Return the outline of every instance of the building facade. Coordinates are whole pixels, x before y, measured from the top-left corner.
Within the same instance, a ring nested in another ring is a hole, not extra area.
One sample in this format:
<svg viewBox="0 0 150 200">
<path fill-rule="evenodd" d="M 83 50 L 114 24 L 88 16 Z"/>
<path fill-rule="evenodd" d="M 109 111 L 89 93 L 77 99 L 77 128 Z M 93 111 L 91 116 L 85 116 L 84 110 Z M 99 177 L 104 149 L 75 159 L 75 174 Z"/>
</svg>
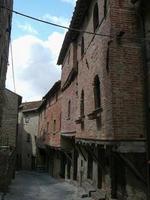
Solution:
<svg viewBox="0 0 150 200">
<path fill-rule="evenodd" d="M 148 117 L 145 113 L 148 111 L 146 90 L 148 80 L 145 80 L 148 71 L 144 61 L 146 59 L 146 64 L 149 65 L 149 50 L 143 41 L 144 37 L 148 38 L 149 22 L 149 2 L 118 0 L 94 0 L 90 1 L 78 0 L 73 15 L 70 25 L 70 29 L 66 34 L 58 59 L 58 65 L 62 65 L 62 77 L 61 81 L 62 97 L 62 126 L 61 130 L 62 148 L 66 149 L 67 159 L 65 177 L 75 179 L 84 187 L 88 188 L 89 195 L 98 195 L 110 199 L 145 199 L 148 192 L 146 178 L 146 140 L 148 126 L 147 121 Z M 148 53 L 145 59 L 144 49 Z M 78 29 L 83 31 L 73 31 L 73 29 Z M 144 7 L 147 8 L 145 13 Z"/>
<path fill-rule="evenodd" d="M 1 122 L 0 142 L 0 192 L 4 192 L 8 191 L 8 187 L 10 183 L 12 178 L 14 178 L 15 171 L 16 167 L 16 144 L 18 133 L 17 135 L 18 125 L 18 112 L 19 106 L 21 103 L 22 97 L 13 92 L 7 89 L 4 90 L 5 99 L 5 103 L 3 106 L 3 114 Z"/>
<path fill-rule="evenodd" d="M 21 103 L 22 99 L 22 97 L 11 91 L 7 89 L 5 89 L 5 102 L 3 110 L 2 122 L 1 125 L 1 131 L 0 144 L 3 146 L 9 146 L 13 149 L 16 149 L 16 143 L 18 132 L 17 134 L 18 128 L 18 113 L 19 107 Z"/>
<path fill-rule="evenodd" d="M 37 154 L 36 143 L 38 132 L 38 126 L 39 116 L 38 109 L 40 106 L 42 102 L 43 101 L 34 101 L 32 102 L 26 102 L 21 104 L 19 108 L 18 130 L 17 145 L 17 169 L 20 170 L 34 170 L 36 167 Z"/>
<path fill-rule="evenodd" d="M 60 149 L 60 140 L 61 120 L 61 89 L 60 91 L 61 82 L 57 81 L 53 86 L 43 98 L 43 102 L 40 107 L 39 110 L 39 116 L 40 114 L 39 121 L 39 129 L 37 145 L 38 147 L 38 169 L 41 170 L 45 170 L 52 176 L 56 177 L 60 177 L 61 175 L 61 166 L 62 166 L 61 162 L 63 154 Z"/>
<path fill-rule="evenodd" d="M 1 43 L 0 52 L 0 125 L 1 123 L 2 117 L 2 113 L 5 97 L 4 99 L 4 94 L 6 75 L 8 62 L 8 58 L 9 46 L 11 30 L 11 23 L 12 15 L 11 11 L 9 11 L 3 8 L 4 7 L 8 7 L 6 8 L 12 9 L 13 5 L 13 0 L 1 0 L 0 3 L 0 45 Z"/>
</svg>

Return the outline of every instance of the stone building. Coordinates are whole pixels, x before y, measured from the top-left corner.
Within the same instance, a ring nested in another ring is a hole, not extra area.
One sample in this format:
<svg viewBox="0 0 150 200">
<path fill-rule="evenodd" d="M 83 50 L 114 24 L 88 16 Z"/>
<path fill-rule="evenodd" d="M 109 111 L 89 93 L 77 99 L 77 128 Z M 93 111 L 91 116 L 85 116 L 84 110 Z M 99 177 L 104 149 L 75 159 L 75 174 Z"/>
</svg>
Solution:
<svg viewBox="0 0 150 200">
<path fill-rule="evenodd" d="M 12 149 L 16 149 L 17 132 L 18 130 L 18 113 L 19 107 L 21 103 L 22 99 L 22 97 L 15 93 L 7 89 L 5 89 L 5 104 L 4 104 L 2 120 L 1 127 L 1 131 L 0 144 L 3 146 L 8 146 L 12 148 Z"/>
<path fill-rule="evenodd" d="M 57 81 L 53 86 L 43 98 L 43 102 L 40 107 L 39 110 L 39 116 L 40 114 L 39 123 L 39 130 L 37 143 L 39 155 L 38 169 L 40 170 L 43 169 L 47 171 L 52 176 L 56 177 L 60 177 L 63 166 L 61 162 L 63 154 L 60 150 L 60 140 L 61 120 L 61 91 L 60 89 L 61 85 L 61 81 Z"/>
<path fill-rule="evenodd" d="M 12 9 L 13 5 L 13 0 L 1 0 L 0 3 L 0 45 L 1 43 L 0 50 L 0 125 L 1 123 L 2 117 L 2 113 L 5 97 L 4 99 L 4 94 L 5 84 L 8 61 L 8 58 L 9 46 L 11 30 L 11 23 L 12 15 L 11 11 L 9 11 L 3 8 L 4 7 L 8 7 L 6 8 Z M 1 133 L 1 129 L 0 127 L 0 131 Z"/>
<path fill-rule="evenodd" d="M 38 133 L 38 126 L 39 116 L 38 109 L 42 102 L 43 101 L 34 101 L 32 102 L 28 102 L 22 103 L 20 107 L 19 108 L 18 130 L 17 147 L 17 169 L 20 170 L 20 169 L 25 170 L 34 170 L 36 166 L 36 160 L 37 154 L 36 145 L 36 141 Z"/>
<path fill-rule="evenodd" d="M 61 87 L 62 91 L 62 126 L 61 130 L 62 146 L 66 151 L 67 155 L 66 170 L 65 176 L 78 181 L 83 187 L 87 188 L 89 195 L 110 199 L 135 199 L 137 200 L 146 199 L 147 188 L 148 180 L 146 183 L 146 144 L 149 140 L 149 134 L 147 134 L 148 125 L 146 122 L 148 107 L 146 89 L 148 80 L 145 80 L 147 76 L 149 60 L 149 47 L 144 42 L 144 37 L 149 38 L 149 13 L 150 9 L 148 1 L 141 1 L 113 0 L 78 0 L 73 15 L 70 25 L 70 29 L 66 34 L 58 59 L 58 65 L 62 65 Z M 78 29 L 83 31 L 73 31 L 73 29 Z M 144 50 L 148 52 L 143 54 Z M 149 156 L 149 147 L 147 154 Z"/>
<path fill-rule="evenodd" d="M 14 177 L 16 164 L 16 147 L 18 120 L 18 112 L 19 106 L 21 103 L 22 97 L 13 92 L 5 88 L 4 93 L 5 99 L 5 103 L 3 107 L 3 114 L 1 122 L 1 126 L 0 143 L 0 191 L 5 192 L 8 190 L 8 185 L 9 185 L 12 178 Z"/>
</svg>

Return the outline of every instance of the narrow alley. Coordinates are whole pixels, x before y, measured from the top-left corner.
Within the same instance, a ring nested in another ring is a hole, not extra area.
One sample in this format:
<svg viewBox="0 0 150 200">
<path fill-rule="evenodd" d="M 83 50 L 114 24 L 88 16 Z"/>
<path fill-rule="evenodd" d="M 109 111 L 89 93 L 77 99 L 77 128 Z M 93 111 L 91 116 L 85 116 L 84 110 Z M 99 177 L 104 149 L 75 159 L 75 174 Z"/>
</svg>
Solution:
<svg viewBox="0 0 150 200">
<path fill-rule="evenodd" d="M 80 198 L 82 191 L 80 190 L 76 187 L 63 180 L 60 180 L 52 178 L 46 174 L 33 172 L 22 171 L 17 173 L 16 176 L 15 180 L 13 180 L 10 189 L 9 193 L 8 193 L 1 199 L 10 200 L 60 200 L 58 199 L 67 200 L 78 200 L 83 199 L 81 198 Z M 84 198 L 85 199 L 92 200 L 89 198 Z"/>
</svg>

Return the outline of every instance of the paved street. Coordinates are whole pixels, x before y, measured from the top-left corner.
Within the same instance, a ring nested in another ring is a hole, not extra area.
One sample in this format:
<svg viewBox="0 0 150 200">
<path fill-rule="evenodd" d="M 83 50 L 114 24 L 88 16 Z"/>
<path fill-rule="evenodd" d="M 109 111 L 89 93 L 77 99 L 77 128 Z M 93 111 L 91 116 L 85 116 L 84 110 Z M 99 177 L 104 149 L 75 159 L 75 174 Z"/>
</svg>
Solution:
<svg viewBox="0 0 150 200">
<path fill-rule="evenodd" d="M 81 198 L 79 197 L 80 195 L 77 188 L 74 186 L 62 180 L 57 180 L 52 178 L 46 174 L 31 172 L 18 172 L 15 179 L 12 183 L 10 188 L 10 192 L 6 195 L 4 199 L 7 200 L 62 200 L 80 200 Z M 89 198 L 83 198 L 87 200 L 91 199 Z"/>
</svg>

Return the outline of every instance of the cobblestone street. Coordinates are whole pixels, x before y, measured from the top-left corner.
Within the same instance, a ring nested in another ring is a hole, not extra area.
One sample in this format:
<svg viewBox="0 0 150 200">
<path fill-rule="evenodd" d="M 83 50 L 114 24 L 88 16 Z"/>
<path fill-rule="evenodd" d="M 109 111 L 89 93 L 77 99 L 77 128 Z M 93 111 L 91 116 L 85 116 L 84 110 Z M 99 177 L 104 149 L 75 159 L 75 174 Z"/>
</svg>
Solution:
<svg viewBox="0 0 150 200">
<path fill-rule="evenodd" d="M 25 172 L 19 172 L 16 174 L 16 178 L 12 182 L 9 193 L 8 192 L 4 198 L 6 200 L 62 200 L 80 200 L 81 192 L 81 190 L 79 193 L 79 189 L 72 185 L 67 182 L 65 182 L 62 180 L 57 180 L 53 178 L 52 178 L 46 174 L 40 173 L 31 172 L 27 172 L 23 171 Z M 91 200 L 91 198 L 83 198 L 86 199 Z"/>
</svg>

